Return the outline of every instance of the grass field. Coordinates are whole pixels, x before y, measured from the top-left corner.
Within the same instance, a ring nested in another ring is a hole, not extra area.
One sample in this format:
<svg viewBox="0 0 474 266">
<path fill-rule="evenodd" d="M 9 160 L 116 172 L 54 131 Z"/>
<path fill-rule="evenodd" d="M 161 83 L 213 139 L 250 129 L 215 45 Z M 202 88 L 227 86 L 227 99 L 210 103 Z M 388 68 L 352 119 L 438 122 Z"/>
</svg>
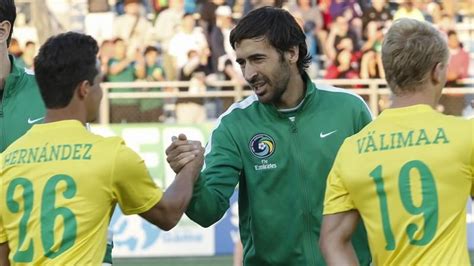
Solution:
<svg viewBox="0 0 474 266">
<path fill-rule="evenodd" d="M 153 265 L 162 266 L 232 266 L 232 256 L 214 256 L 212 257 L 185 257 L 163 258 L 154 258 L 132 259 L 114 259 L 114 266 L 149 266 Z"/>
<path fill-rule="evenodd" d="M 135 259 L 114 259 L 114 266 L 149 266 L 153 265 L 166 266 L 232 266 L 232 256 L 215 256 L 213 257 L 196 257 L 174 258 L 157 258 Z M 471 265 L 474 265 L 474 251 L 470 251 L 471 261 Z"/>
</svg>

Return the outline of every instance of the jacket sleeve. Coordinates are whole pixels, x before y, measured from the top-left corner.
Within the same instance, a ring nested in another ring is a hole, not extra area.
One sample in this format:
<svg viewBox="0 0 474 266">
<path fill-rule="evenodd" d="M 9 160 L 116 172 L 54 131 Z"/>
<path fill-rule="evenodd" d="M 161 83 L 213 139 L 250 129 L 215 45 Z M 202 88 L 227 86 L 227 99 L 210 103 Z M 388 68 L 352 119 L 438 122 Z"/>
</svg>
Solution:
<svg viewBox="0 0 474 266">
<path fill-rule="evenodd" d="M 225 213 L 229 206 L 229 200 L 233 193 L 238 182 L 242 168 L 242 161 L 238 147 L 232 135 L 221 122 L 216 129 L 212 132 L 209 142 L 206 147 L 205 156 L 205 163 L 200 175 L 194 187 L 193 196 L 186 212 L 187 215 L 190 219 L 204 227 L 208 227 L 218 221 Z"/>
</svg>

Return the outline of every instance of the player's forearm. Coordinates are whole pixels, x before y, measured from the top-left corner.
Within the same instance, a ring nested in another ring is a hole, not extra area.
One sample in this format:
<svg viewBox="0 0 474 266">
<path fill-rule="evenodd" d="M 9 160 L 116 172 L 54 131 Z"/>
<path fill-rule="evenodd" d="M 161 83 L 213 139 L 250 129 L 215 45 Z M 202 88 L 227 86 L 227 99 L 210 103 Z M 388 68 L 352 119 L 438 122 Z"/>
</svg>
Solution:
<svg viewBox="0 0 474 266">
<path fill-rule="evenodd" d="M 330 237 L 326 237 L 321 239 L 320 243 L 320 247 L 324 258 L 328 266 L 351 265 L 359 265 L 358 260 L 350 239 L 342 240 L 344 239 L 335 239 Z"/>
<path fill-rule="evenodd" d="M 170 229 L 174 227 L 178 223 L 186 209 L 192 196 L 194 181 L 196 173 L 187 169 L 188 168 L 183 168 L 183 170 L 178 173 L 174 181 L 167 189 L 163 196 L 162 202 L 163 208 L 163 214 L 167 219 L 166 223 L 166 227 Z"/>
<path fill-rule="evenodd" d="M 195 166 L 193 170 L 188 167 L 184 167 L 182 171 L 179 172 L 174 181 L 167 189 L 160 201 L 156 205 L 146 212 L 139 214 L 144 218 L 161 229 L 167 231 L 175 227 L 179 221 L 187 207 L 192 195 L 195 177 L 199 172 Z"/>
<path fill-rule="evenodd" d="M 10 250 L 9 249 L 8 242 L 5 242 L 0 244 L 0 266 L 9 266 L 10 264 L 8 257 L 9 255 Z"/>
<path fill-rule="evenodd" d="M 228 208 L 229 208 L 228 199 L 222 198 L 222 191 L 217 190 L 206 186 L 203 175 L 197 181 L 194 188 L 194 192 L 192 198 L 186 211 L 186 215 L 192 220 L 203 227 L 208 227 L 220 220 L 225 213 Z"/>
</svg>

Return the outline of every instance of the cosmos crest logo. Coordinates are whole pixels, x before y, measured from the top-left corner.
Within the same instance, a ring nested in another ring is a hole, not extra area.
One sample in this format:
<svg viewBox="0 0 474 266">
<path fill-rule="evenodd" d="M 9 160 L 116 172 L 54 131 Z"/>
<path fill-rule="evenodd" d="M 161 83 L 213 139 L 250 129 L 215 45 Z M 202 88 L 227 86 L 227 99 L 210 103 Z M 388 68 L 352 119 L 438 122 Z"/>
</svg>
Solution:
<svg viewBox="0 0 474 266">
<path fill-rule="evenodd" d="M 252 137 L 252 138 L 249 143 L 249 147 L 251 152 L 258 158 L 262 159 L 267 158 L 273 154 L 275 150 L 275 143 L 274 139 L 270 136 L 266 134 L 262 133 L 259 133 Z"/>
</svg>

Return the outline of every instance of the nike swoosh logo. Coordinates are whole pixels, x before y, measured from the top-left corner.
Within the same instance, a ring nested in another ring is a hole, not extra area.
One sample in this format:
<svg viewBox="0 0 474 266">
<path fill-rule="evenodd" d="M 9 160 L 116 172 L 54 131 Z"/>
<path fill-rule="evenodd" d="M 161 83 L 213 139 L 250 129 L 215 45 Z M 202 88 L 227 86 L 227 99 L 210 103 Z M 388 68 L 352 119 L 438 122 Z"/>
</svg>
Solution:
<svg viewBox="0 0 474 266">
<path fill-rule="evenodd" d="M 325 133 L 321 132 L 320 134 L 320 138 L 324 138 L 338 131 L 336 130 L 332 131 L 328 133 Z"/>
<path fill-rule="evenodd" d="M 44 119 L 44 117 L 39 117 L 41 118 L 34 119 L 28 118 L 28 124 L 33 124 L 39 121 Z"/>
</svg>

